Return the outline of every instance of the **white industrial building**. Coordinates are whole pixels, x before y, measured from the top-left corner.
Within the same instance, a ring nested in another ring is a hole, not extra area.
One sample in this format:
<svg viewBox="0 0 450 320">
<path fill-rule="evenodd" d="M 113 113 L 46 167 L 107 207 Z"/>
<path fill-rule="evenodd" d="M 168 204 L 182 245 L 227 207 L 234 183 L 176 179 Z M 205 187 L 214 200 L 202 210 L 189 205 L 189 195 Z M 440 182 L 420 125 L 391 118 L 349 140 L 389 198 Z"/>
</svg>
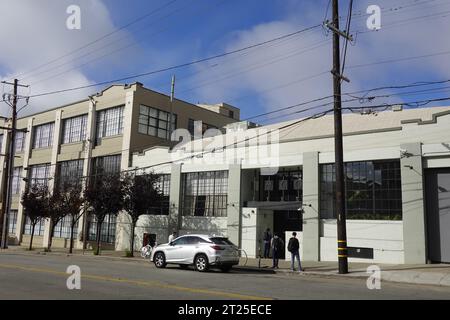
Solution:
<svg viewBox="0 0 450 320">
<path fill-rule="evenodd" d="M 136 232 L 139 237 L 139 247 L 144 233 L 155 234 L 158 242 L 166 242 L 169 230 L 178 230 L 179 234 L 194 233 L 212 233 L 226 235 L 252 257 L 257 257 L 262 249 L 262 232 L 267 228 L 288 237 L 293 230 L 300 233 L 302 259 L 313 261 L 337 261 L 336 223 L 333 197 L 334 129 L 332 115 L 301 121 L 294 120 L 264 127 L 252 127 L 245 123 L 229 125 L 224 133 L 186 143 L 182 132 L 183 144 L 175 147 L 155 147 L 133 155 L 132 167 L 167 175 L 165 188 L 169 188 L 169 209 L 166 215 L 145 216 L 140 219 Z M 344 160 L 346 164 L 347 228 L 348 244 L 352 258 L 348 261 L 359 261 L 383 263 L 405 263 L 450 262 L 450 158 L 450 107 L 434 107 L 379 112 L 368 114 L 343 114 L 344 146 Z M 116 249 L 126 249 L 128 244 L 129 226 L 124 215 L 117 226 Z"/>
</svg>

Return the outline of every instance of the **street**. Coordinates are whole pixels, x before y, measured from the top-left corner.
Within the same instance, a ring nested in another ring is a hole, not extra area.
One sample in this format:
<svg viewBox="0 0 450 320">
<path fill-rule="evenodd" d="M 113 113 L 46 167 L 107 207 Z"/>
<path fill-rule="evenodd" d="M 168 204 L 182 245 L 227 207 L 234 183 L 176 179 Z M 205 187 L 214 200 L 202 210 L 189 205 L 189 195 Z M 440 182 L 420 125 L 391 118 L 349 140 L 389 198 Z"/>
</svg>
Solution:
<svg viewBox="0 0 450 320">
<path fill-rule="evenodd" d="M 228 300 L 279 299 L 287 300 L 292 299 L 450 299 L 450 288 L 401 284 L 382 282 L 381 290 L 368 290 L 364 279 L 342 279 L 295 275 L 278 275 L 239 271 L 233 271 L 226 274 L 213 270 L 203 274 L 192 270 L 183 270 L 175 266 L 169 266 L 165 269 L 157 269 L 150 263 L 89 256 L 43 255 L 6 253 L 0 255 L 0 299 L 146 299 L 155 300 L 162 299 L 173 300 L 186 299 L 201 300 L 224 299 Z M 70 265 L 79 266 L 81 271 L 81 290 L 68 290 L 66 283 L 70 275 L 65 272 Z"/>
</svg>

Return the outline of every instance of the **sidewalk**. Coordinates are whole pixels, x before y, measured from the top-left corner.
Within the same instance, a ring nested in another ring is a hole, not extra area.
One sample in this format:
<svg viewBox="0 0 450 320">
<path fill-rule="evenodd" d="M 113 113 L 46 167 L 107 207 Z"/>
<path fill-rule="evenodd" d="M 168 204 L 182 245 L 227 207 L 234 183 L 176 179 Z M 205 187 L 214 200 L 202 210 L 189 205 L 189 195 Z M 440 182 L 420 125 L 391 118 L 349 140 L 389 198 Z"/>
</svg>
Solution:
<svg viewBox="0 0 450 320">
<path fill-rule="evenodd" d="M 272 259 L 263 259 L 241 258 L 239 265 L 234 267 L 235 270 L 258 272 L 272 274 L 286 274 L 294 276 L 309 276 L 341 278 L 356 278 L 367 279 L 371 275 L 367 272 L 367 268 L 372 265 L 377 265 L 381 270 L 381 280 L 392 282 L 450 287 L 450 264 L 400 265 L 377 264 L 371 263 L 349 263 L 349 273 L 345 275 L 338 274 L 338 269 L 337 262 L 322 262 L 303 261 L 302 265 L 304 272 L 290 271 L 290 261 L 279 260 L 279 269 L 272 269 Z M 124 260 L 124 261 L 148 263 L 148 261 L 141 258 L 139 252 L 135 252 L 133 259 L 125 256 L 125 252 L 121 251 L 103 250 L 99 256 L 95 256 L 92 250 L 74 250 L 73 255 L 103 259 Z M 68 250 L 56 248 L 49 252 L 45 252 L 44 249 L 35 249 L 29 252 L 25 247 L 15 246 L 11 246 L 6 250 L 0 250 L 0 254 L 49 255 L 63 255 L 68 256 Z"/>
<path fill-rule="evenodd" d="M 381 280 L 385 281 L 415 284 L 419 284 L 439 286 L 450 287 L 450 264 L 438 264 L 408 265 L 406 264 L 398 265 L 367 263 L 349 263 L 349 273 L 345 275 L 338 274 L 338 266 L 337 262 L 329 262 L 323 261 L 319 262 L 303 261 L 302 266 L 305 272 L 290 271 L 290 261 L 279 260 L 279 269 L 272 269 L 272 259 L 247 259 L 243 258 L 237 269 L 262 270 L 268 272 L 306 276 L 304 275 L 346 278 L 346 277 L 367 279 L 371 274 L 367 273 L 367 267 L 374 265 L 379 267 L 381 271 Z"/>
</svg>

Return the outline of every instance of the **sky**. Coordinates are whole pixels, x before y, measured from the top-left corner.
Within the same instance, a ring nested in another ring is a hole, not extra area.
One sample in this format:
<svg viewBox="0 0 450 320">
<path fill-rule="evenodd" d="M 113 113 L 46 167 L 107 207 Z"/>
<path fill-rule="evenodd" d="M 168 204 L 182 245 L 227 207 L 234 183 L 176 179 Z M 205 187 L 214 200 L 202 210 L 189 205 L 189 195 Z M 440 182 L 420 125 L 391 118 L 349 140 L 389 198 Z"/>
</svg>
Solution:
<svg viewBox="0 0 450 320">
<path fill-rule="evenodd" d="M 328 0 L 128 0 L 0 0 L 0 79 L 10 81 L 15 78 L 31 87 L 20 89 L 20 94 L 26 96 L 95 84 L 184 63 L 238 49 L 317 25 L 330 18 L 331 11 L 327 10 Z M 127 83 L 139 81 L 149 88 L 169 94 L 172 74 L 176 77 L 175 97 L 194 103 L 228 103 L 241 109 L 241 118 L 263 123 L 283 121 L 332 108 L 312 103 L 264 117 L 252 118 L 258 115 L 332 94 L 332 34 L 321 26 L 312 30 L 242 52 L 191 66 L 143 77 L 129 79 Z M 378 87 L 450 79 L 450 36 L 450 0 L 357 0 L 354 5 L 350 32 L 355 40 L 348 45 L 344 75 L 351 80 L 342 84 L 342 92 L 353 92 Z M 419 101 L 450 96 L 450 83 L 437 85 L 372 92 L 368 95 L 398 95 L 381 97 L 369 101 L 360 99 L 364 94 L 343 97 L 344 105 L 353 107 Z M 22 110 L 20 116 L 41 111 L 86 98 L 108 86 L 104 85 L 57 94 L 31 98 L 27 107 Z M 371 32 L 365 23 L 369 16 L 366 12 L 369 5 L 378 5 L 381 9 L 381 30 Z M 71 14 L 66 11 L 71 4 L 80 7 L 80 29 L 68 29 L 66 23 Z M 344 29 L 350 0 L 340 0 L 341 29 Z M 0 108 L 2 115 L 9 115 L 9 107 L 2 102 Z M 0 85 L 1 94 L 11 93 L 11 86 Z M 297 113 L 303 109 L 312 106 L 319 107 L 308 113 Z M 429 106 L 449 104 L 445 102 L 432 102 Z M 434 88 L 436 91 L 410 92 Z"/>
</svg>

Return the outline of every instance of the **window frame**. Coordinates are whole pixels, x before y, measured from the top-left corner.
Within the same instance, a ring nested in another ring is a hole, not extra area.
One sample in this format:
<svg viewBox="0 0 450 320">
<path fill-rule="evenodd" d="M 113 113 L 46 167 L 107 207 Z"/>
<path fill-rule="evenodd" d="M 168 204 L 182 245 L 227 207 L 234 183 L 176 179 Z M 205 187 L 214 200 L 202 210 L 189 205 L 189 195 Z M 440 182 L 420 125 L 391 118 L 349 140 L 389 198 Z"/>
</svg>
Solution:
<svg viewBox="0 0 450 320">
<path fill-rule="evenodd" d="M 169 126 L 170 116 L 170 112 L 153 107 L 141 104 L 139 107 L 138 126 L 138 133 L 151 136 L 156 137 L 161 139 L 170 140 L 170 130 Z M 177 127 L 177 114 L 172 112 L 172 133 Z M 160 135 L 160 132 L 165 132 L 164 136 Z M 160 125 L 163 123 L 165 125 Z"/>
</svg>

